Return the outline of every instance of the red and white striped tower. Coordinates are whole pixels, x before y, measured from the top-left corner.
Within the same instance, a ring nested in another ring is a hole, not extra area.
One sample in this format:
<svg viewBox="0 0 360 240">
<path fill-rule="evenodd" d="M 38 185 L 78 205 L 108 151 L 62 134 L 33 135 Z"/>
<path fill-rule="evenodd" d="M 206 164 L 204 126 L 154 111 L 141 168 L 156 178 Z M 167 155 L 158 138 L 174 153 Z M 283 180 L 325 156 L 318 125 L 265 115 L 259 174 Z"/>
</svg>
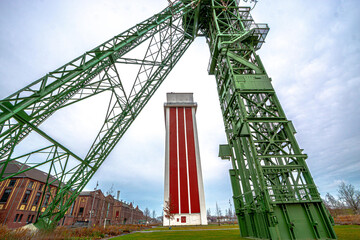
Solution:
<svg viewBox="0 0 360 240">
<path fill-rule="evenodd" d="M 169 199 L 172 205 L 172 212 L 175 218 L 170 221 L 170 225 L 207 225 L 206 209 L 201 167 L 196 121 L 195 114 L 197 105 L 193 100 L 193 93 L 167 93 L 167 101 L 164 106 L 165 113 L 166 135 L 165 174 L 164 207 Z M 169 226 L 169 220 L 164 213 L 163 226 Z"/>
</svg>

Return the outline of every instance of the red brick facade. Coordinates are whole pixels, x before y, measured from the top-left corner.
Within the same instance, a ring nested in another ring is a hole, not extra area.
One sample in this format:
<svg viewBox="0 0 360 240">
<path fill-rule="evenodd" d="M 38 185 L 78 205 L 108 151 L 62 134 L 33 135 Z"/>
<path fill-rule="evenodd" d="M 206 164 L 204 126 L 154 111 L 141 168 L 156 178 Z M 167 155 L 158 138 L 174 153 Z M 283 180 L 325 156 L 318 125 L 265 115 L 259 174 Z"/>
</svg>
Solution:
<svg viewBox="0 0 360 240">
<path fill-rule="evenodd" d="M 94 225 L 104 225 L 135 224 L 139 223 L 145 219 L 142 212 L 138 207 L 134 208 L 132 204 L 128 204 L 124 202 L 115 199 L 110 195 L 105 197 L 100 190 L 89 192 L 81 192 L 74 204 L 74 222 L 85 225 L 89 224 Z M 91 213 L 91 219 L 90 216 L 90 211 Z"/>
<path fill-rule="evenodd" d="M 42 213 L 51 201 L 56 191 L 57 186 L 50 185 L 50 189 L 47 190 L 45 196 L 43 196 L 43 189 L 45 185 L 44 182 L 26 177 L 19 178 L 13 178 L 0 182 L 0 222 L 5 225 L 11 228 L 15 228 L 23 226 L 29 223 L 35 222 L 39 208 Z M 71 216 L 67 213 L 63 219 L 61 220 L 59 224 L 64 225 L 72 224 L 73 220 Z"/>
<path fill-rule="evenodd" d="M 0 182 L 0 224 L 8 226 L 10 228 L 17 228 L 36 221 L 39 208 L 42 213 L 52 200 L 55 194 L 57 187 L 56 185 L 50 185 L 44 195 L 43 192 L 47 178 L 46 174 L 36 169 L 32 169 L 15 177 Z M 144 218 L 143 214 L 138 207 L 134 208 L 130 202 L 130 204 L 114 199 L 112 195 L 104 196 L 101 190 L 88 192 L 81 192 L 76 200 L 66 213 L 64 217 L 57 225 L 82 225 L 87 226 L 88 224 L 95 225 L 133 224 L 141 222 Z M 15 163 L 13 172 L 17 171 Z M 92 209 L 91 218 L 90 220 L 90 212 Z"/>
</svg>

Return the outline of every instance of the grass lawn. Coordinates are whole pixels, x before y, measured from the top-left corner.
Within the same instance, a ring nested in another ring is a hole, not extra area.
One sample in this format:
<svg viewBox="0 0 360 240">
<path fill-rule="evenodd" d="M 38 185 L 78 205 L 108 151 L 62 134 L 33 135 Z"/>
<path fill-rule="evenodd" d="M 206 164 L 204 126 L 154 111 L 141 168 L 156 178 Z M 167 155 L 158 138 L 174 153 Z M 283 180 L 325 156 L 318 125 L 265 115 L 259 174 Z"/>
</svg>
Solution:
<svg viewBox="0 0 360 240">
<path fill-rule="evenodd" d="M 148 232 L 144 232 L 140 233 L 140 232 L 114 238 L 111 240 L 116 240 L 116 239 L 120 240 L 139 239 L 168 239 L 181 240 L 185 239 L 190 240 L 195 239 L 193 240 L 206 239 L 211 239 L 234 240 L 232 239 L 241 240 L 247 240 L 244 238 L 240 238 L 240 234 L 238 229 L 231 230 L 209 230 L 197 231 L 191 230 L 185 231 L 187 230 L 181 231 L 170 231 Z"/>
<path fill-rule="evenodd" d="M 159 227 L 144 231 L 121 236 L 120 237 L 112 238 L 112 240 L 119 240 L 156 239 L 172 239 L 176 240 L 189 239 L 197 239 L 195 240 L 204 239 L 227 239 L 231 240 L 235 239 L 240 240 L 245 240 L 249 238 L 241 238 L 240 235 L 239 230 L 237 225 L 223 225 L 219 226 L 215 225 L 210 225 L 208 226 L 177 227 L 172 227 L 172 230 L 169 230 L 168 227 Z M 356 225 L 344 225 L 340 226 L 334 226 L 334 228 L 339 240 L 356 240 L 360 239 L 360 226 Z"/>
<path fill-rule="evenodd" d="M 221 229 L 225 228 L 226 229 L 230 228 L 233 229 L 239 229 L 239 226 L 236 224 L 234 224 L 228 225 L 229 224 L 223 225 L 218 226 L 220 225 L 211 224 L 213 225 L 197 226 L 187 226 L 183 227 L 179 226 L 172 226 L 170 231 L 173 230 L 189 230 L 206 229 Z M 154 231 L 152 230 L 161 231 L 168 231 L 169 229 L 169 227 L 155 227 L 157 228 L 143 230 L 146 231 Z"/>
<path fill-rule="evenodd" d="M 339 240 L 356 240 L 360 239 L 360 226 L 358 225 L 337 225 L 333 227 L 337 235 Z"/>
</svg>

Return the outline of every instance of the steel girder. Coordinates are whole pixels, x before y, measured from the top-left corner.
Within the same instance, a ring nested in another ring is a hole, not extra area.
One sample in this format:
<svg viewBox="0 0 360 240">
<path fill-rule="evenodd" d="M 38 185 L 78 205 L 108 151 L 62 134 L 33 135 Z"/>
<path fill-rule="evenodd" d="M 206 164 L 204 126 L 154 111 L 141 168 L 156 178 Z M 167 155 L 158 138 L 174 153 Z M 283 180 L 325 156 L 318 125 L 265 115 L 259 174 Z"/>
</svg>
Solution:
<svg viewBox="0 0 360 240">
<path fill-rule="evenodd" d="M 234 204 L 238 218 L 241 235 L 247 237 L 274 239 L 336 239 L 332 226 L 331 219 L 323 204 L 305 161 L 307 157 L 299 147 L 295 138 L 295 130 L 292 123 L 286 117 L 263 65 L 256 52 L 262 45 L 269 29 L 267 24 L 256 24 L 250 14 L 250 7 L 239 7 L 236 1 L 211 0 L 202 5 L 209 13 L 207 20 L 200 21 L 211 51 L 211 57 L 209 67 L 209 73 L 215 75 L 218 89 L 218 93 L 224 121 L 228 144 L 220 146 L 220 156 L 226 159 L 231 159 L 233 169 L 230 170 Z"/>
<path fill-rule="evenodd" d="M 38 211 L 37 226 L 47 228 L 61 219 L 77 196 L 110 152 L 196 36 L 205 36 L 210 47 L 211 57 L 209 65 L 209 74 L 215 74 L 228 143 L 220 147 L 220 154 L 223 158 L 230 159 L 233 167 L 230 171 L 234 203 L 242 236 L 275 239 L 323 239 L 336 238 L 328 215 L 305 162 L 306 156 L 299 147 L 294 136 L 295 130 L 291 122 L 286 118 L 269 78 L 256 52 L 262 45 L 269 29 L 266 24 L 255 24 L 250 14 L 250 8 L 239 7 L 236 0 L 184 0 L 172 2 L 168 8 L 99 46 L 10 96 L 0 102 L 0 180 L 4 180 L 30 169 L 23 166 L 17 173 L 10 173 L 6 171 L 8 164 L 27 164 L 32 168 L 42 166 L 49 166 L 47 186 L 58 185 L 57 192 L 52 193 L 52 200 L 44 212 Z M 37 127 L 57 110 L 105 91 L 110 91 L 112 96 L 103 126 L 85 158 L 81 158 L 53 139 Z M 15 147 L 33 129 L 50 142 L 50 145 L 18 157 L 11 157 Z M 126 95 L 119 76 L 117 64 L 136 64 L 141 66 L 130 93 Z M 128 58 L 124 55 L 146 41 L 150 41 L 143 59 Z M 41 203 L 47 191 L 45 187 Z"/>
<path fill-rule="evenodd" d="M 52 228 L 62 218 L 81 191 L 103 162 L 154 93 L 194 39 L 185 31 L 187 24 L 183 22 L 182 15 L 195 8 L 190 4 L 186 5 L 181 2 L 172 4 L 161 12 L 135 26 L 104 43 L 6 98 L 0 101 L 0 180 L 3 181 L 37 167 L 47 168 L 48 177 L 38 209 L 36 226 L 40 228 Z M 79 157 L 40 129 L 39 125 L 56 111 L 67 106 L 106 91 L 111 91 L 111 98 L 103 125 L 85 158 Z M 17 157 L 13 156 L 14 149 L 21 140 L 28 135 L 31 131 L 35 131 L 48 141 L 49 145 Z M 118 70 L 120 64 L 135 64 L 140 67 L 129 95 L 125 91 Z M 124 55 L 143 43 L 148 43 L 144 57 L 140 59 L 128 58 Z M 44 200 L 46 195 L 50 195 L 50 201 L 46 209 L 42 208 Z M 18 172 L 7 171 L 12 164 L 20 167 Z M 56 191 L 50 192 L 50 186 L 57 186 Z"/>
</svg>

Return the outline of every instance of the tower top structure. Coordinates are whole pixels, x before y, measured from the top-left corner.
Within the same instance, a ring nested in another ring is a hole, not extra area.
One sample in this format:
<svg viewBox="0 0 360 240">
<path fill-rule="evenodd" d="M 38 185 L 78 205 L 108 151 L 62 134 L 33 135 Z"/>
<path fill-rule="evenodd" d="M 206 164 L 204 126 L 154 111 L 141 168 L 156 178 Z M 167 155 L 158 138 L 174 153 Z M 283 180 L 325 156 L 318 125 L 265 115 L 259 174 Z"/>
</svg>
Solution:
<svg viewBox="0 0 360 240">
<path fill-rule="evenodd" d="M 185 106 L 193 107 L 197 108 L 197 104 L 193 99 L 193 93 L 178 93 L 170 92 L 172 93 L 167 93 L 167 101 L 168 102 L 164 103 L 164 107 L 171 107 L 180 106 L 187 107 Z"/>
</svg>

